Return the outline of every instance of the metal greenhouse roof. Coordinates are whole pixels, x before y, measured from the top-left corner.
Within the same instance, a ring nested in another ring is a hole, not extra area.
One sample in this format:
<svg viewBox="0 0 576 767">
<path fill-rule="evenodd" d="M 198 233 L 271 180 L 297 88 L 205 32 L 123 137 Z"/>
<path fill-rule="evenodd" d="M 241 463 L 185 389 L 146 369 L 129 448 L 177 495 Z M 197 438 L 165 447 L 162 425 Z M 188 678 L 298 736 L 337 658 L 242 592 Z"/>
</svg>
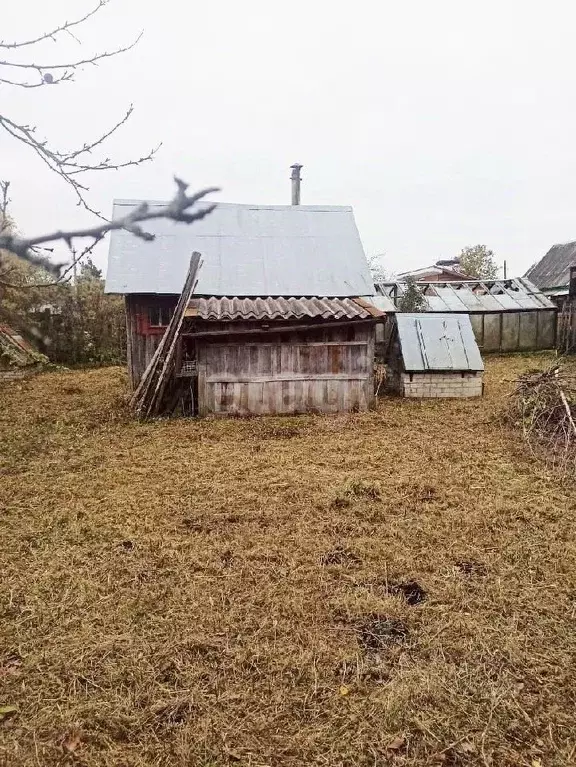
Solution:
<svg viewBox="0 0 576 767">
<path fill-rule="evenodd" d="M 556 309 L 555 305 L 534 285 L 526 277 L 506 280 L 480 280 L 457 282 L 426 282 L 416 283 L 423 295 L 426 303 L 425 311 L 434 312 L 455 312 L 478 313 L 529 310 Z M 402 282 L 376 284 L 377 295 L 397 302 L 406 291 L 407 284 Z M 385 307 L 375 300 L 375 305 L 382 309 Z"/>
<path fill-rule="evenodd" d="M 380 317 L 384 314 L 363 298 L 298 298 L 294 297 L 280 298 L 263 297 L 259 298 L 215 297 L 195 298 L 190 299 L 185 317 L 197 317 L 207 320 L 233 320 L 294 319 L 306 318 L 339 319 L 366 319 Z"/>
<path fill-rule="evenodd" d="M 151 242 L 146 242 L 123 230 L 115 230 L 111 235 L 106 286 L 106 292 L 123 294 L 140 293 L 180 294 L 192 252 L 199 251 L 204 259 L 195 294 L 211 296 L 319 296 L 342 297 L 373 295 L 374 287 L 351 207 L 326 206 L 265 206 L 219 203 L 211 214 L 190 226 L 160 219 L 150 222 L 145 227 L 157 237 Z M 125 216 L 142 201 L 118 200 L 114 204 L 113 217 Z M 166 203 L 149 202 L 151 209 Z"/>
<path fill-rule="evenodd" d="M 469 316 L 465 314 L 436 314 L 420 313 L 416 314 L 398 313 L 396 317 L 400 345 L 404 366 L 406 372 L 443 371 L 463 372 L 484 370 L 484 366 L 472 328 Z"/>
</svg>

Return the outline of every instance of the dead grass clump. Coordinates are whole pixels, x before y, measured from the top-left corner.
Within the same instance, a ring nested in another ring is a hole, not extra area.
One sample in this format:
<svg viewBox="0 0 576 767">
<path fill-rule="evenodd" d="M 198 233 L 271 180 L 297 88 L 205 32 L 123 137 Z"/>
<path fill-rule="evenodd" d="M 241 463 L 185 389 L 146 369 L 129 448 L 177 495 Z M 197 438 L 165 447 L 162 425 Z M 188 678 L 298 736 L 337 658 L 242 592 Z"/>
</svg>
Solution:
<svg viewBox="0 0 576 767">
<path fill-rule="evenodd" d="M 184 698 L 168 701 L 170 702 L 156 704 L 151 710 L 155 719 L 155 726 L 161 726 L 180 724 L 185 722 L 195 713 L 195 708 L 193 704 L 190 700 Z"/>
<path fill-rule="evenodd" d="M 426 601 L 428 597 L 427 593 L 417 581 L 411 580 L 402 580 L 385 575 L 361 581 L 357 585 L 362 588 L 367 589 L 370 593 L 382 596 L 388 596 L 399 597 L 405 605 L 414 606 Z"/>
<path fill-rule="evenodd" d="M 392 595 L 402 597 L 408 605 L 413 606 L 420 604 L 427 600 L 427 592 L 415 581 L 408 581 L 406 582 L 389 582 L 387 590 Z"/>
<path fill-rule="evenodd" d="M 460 560 L 455 563 L 455 567 L 463 574 L 469 576 L 487 576 L 487 568 L 483 563 L 472 560 Z"/>
<path fill-rule="evenodd" d="M 362 499 L 371 500 L 379 500 L 381 496 L 381 492 L 379 484 L 375 482 L 354 479 L 347 481 L 341 489 L 337 490 L 330 504 L 332 508 L 345 508 L 351 505 L 354 500 Z"/>
<path fill-rule="evenodd" d="M 321 558 L 321 564 L 326 566 L 333 565 L 342 565 L 348 567 L 355 566 L 361 564 L 361 560 L 355 553 L 345 546 L 339 544 L 329 551 L 323 554 Z"/>
<path fill-rule="evenodd" d="M 402 621 L 378 614 L 367 615 L 358 625 L 356 629 L 360 646 L 367 651 L 375 652 L 383 650 L 394 644 L 402 644 L 406 639 L 408 635 L 408 629 Z"/>
<path fill-rule="evenodd" d="M 264 417 L 265 418 L 243 418 L 239 420 L 244 423 L 251 438 L 257 440 L 275 440 L 292 439 L 299 436 L 306 429 L 306 424 L 304 420 L 299 420 L 293 417 L 287 417 L 281 420 Z"/>
</svg>

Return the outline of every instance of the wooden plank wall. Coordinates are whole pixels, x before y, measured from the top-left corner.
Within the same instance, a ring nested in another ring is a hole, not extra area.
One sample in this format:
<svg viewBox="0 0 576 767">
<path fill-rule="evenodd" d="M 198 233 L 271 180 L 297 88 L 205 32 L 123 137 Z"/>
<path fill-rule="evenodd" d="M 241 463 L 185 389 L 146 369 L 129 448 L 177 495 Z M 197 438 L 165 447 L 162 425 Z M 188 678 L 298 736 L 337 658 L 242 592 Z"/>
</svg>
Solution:
<svg viewBox="0 0 576 767">
<path fill-rule="evenodd" d="M 286 414 L 309 412 L 328 413 L 369 409 L 374 403 L 373 367 L 374 363 L 374 329 L 372 325 L 350 325 L 345 327 L 328 329 L 312 328 L 308 331 L 273 337 L 269 333 L 235 340 L 227 339 L 198 341 L 198 386 L 199 414 L 241 415 Z"/>
<path fill-rule="evenodd" d="M 162 337 L 162 332 L 148 333 L 142 333 L 143 326 L 147 321 L 148 307 L 154 303 L 155 297 L 128 295 L 125 299 L 127 335 L 127 360 L 129 376 L 132 388 L 136 388 Z"/>
<path fill-rule="evenodd" d="M 572 354 L 576 353 L 576 300 L 572 299 L 565 302 L 558 317 L 558 339 L 557 348 L 560 353 Z"/>
</svg>

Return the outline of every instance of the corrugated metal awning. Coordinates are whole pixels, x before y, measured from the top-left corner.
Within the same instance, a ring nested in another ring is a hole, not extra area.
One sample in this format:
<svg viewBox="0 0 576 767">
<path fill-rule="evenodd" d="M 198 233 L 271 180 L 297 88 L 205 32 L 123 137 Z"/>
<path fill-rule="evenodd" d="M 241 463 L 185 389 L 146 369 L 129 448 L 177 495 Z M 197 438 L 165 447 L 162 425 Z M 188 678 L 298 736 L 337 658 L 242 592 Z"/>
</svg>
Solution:
<svg viewBox="0 0 576 767">
<path fill-rule="evenodd" d="M 350 298 L 331 298 L 265 297 L 249 298 L 212 296 L 191 299 L 185 313 L 185 317 L 196 317 L 206 320 L 247 320 L 316 318 L 329 319 L 365 319 L 381 317 L 385 314 L 368 301 L 360 297 Z"/>
<path fill-rule="evenodd" d="M 398 313 L 396 316 L 398 332 L 404 367 L 407 372 L 442 371 L 452 371 L 459 372 L 484 370 L 484 366 L 472 328 L 469 316 L 465 314 L 449 314 L 445 315 L 421 313 L 416 314 Z"/>
</svg>

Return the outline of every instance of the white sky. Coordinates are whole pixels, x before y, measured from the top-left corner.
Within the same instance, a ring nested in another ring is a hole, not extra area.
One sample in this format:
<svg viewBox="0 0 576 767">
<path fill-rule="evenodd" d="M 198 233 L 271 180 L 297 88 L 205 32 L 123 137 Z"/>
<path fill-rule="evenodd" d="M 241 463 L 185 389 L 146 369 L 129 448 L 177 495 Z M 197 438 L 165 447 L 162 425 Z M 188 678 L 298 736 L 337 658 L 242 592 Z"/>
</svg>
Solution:
<svg viewBox="0 0 576 767">
<path fill-rule="evenodd" d="M 173 192 L 172 174 L 177 173 L 193 186 L 218 185 L 222 201 L 273 204 L 290 202 L 289 165 L 303 163 L 303 204 L 352 204 L 366 253 L 384 253 L 387 269 L 398 272 L 457 255 L 462 246 L 482 242 L 494 250 L 499 261 L 507 258 L 509 275 L 520 275 L 554 243 L 576 238 L 576 120 L 574 36 L 576 5 L 573 1 L 487 0 L 442 0 L 380 1 L 294 0 L 288 4 L 262 0 L 186 2 L 178 0 L 112 0 L 81 32 L 82 45 L 69 38 L 45 44 L 33 59 L 42 64 L 61 56 L 77 57 L 125 43 L 143 29 L 145 34 L 135 50 L 78 74 L 75 83 L 25 91 L 0 84 L 0 113 L 33 125 L 56 146 L 70 148 L 98 135 L 115 121 L 131 101 L 136 106 L 132 120 L 109 144 L 107 154 L 122 160 L 164 143 L 153 164 L 92 176 L 90 201 L 108 214 L 113 198 L 168 198 Z M 90 222 L 59 179 L 43 169 L 36 157 L 0 132 L 0 177 L 12 180 L 13 213 L 21 230 L 29 235 Z M 1 39 L 28 37 L 92 7 L 93 0 L 21 0 L 2 16 Z M 101 247 L 95 260 L 104 267 L 107 248 Z"/>
</svg>

